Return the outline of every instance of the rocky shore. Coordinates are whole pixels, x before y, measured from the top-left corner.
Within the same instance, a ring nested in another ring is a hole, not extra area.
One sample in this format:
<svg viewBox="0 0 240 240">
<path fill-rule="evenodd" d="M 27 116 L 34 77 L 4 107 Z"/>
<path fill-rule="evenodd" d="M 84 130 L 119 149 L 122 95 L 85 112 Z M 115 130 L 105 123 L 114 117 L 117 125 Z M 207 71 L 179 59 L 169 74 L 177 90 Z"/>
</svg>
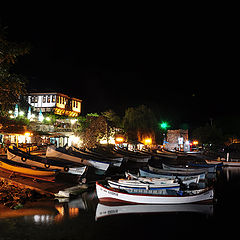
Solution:
<svg viewBox="0 0 240 240">
<path fill-rule="evenodd" d="M 26 188 L 20 188 L 15 186 L 11 184 L 6 180 L 0 180 L 0 204 L 2 204 L 12 209 L 17 209 L 22 208 L 27 201 L 34 201 L 38 199 L 46 197 L 46 196 L 43 195 L 34 190 L 33 190 Z"/>
</svg>

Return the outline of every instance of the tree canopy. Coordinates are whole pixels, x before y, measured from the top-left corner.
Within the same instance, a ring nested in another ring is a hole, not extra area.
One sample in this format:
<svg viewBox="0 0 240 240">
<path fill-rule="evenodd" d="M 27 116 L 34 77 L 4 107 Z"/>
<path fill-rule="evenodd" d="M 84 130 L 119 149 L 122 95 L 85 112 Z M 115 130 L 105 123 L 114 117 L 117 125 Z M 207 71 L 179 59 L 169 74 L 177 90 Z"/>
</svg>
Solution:
<svg viewBox="0 0 240 240">
<path fill-rule="evenodd" d="M 135 108 L 131 107 L 129 108 L 125 111 L 125 115 L 123 119 L 123 123 L 124 129 L 128 134 L 129 139 L 134 140 L 140 140 L 146 136 L 150 136 L 154 138 L 155 141 L 155 133 L 157 129 L 157 120 L 153 112 L 149 108 L 144 105 L 141 105 Z"/>
<path fill-rule="evenodd" d="M 1 113 L 12 108 L 13 104 L 17 102 L 20 96 L 26 93 L 25 85 L 27 80 L 22 76 L 18 74 L 11 72 L 12 65 L 16 63 L 18 57 L 29 53 L 30 48 L 28 44 L 22 43 L 11 42 L 7 40 L 5 29 L 0 25 L 0 93 L 1 91 L 0 97 Z"/>
</svg>

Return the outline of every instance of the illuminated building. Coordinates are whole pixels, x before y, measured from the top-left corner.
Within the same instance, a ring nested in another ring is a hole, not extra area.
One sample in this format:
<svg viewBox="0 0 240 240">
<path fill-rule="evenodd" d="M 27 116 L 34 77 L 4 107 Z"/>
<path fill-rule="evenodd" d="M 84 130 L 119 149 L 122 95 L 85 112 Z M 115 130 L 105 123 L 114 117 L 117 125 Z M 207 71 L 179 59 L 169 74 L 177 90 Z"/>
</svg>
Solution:
<svg viewBox="0 0 240 240">
<path fill-rule="evenodd" d="M 72 98 L 66 95 L 61 93 L 57 93 L 53 92 L 54 93 L 29 93 L 27 97 L 27 99 L 28 103 L 32 106 L 34 111 L 40 112 L 40 109 L 42 113 L 47 112 L 53 112 L 56 114 L 61 115 L 65 115 L 71 117 L 78 117 L 81 112 L 81 106 L 82 100 L 76 98 Z"/>
<path fill-rule="evenodd" d="M 190 147 L 188 139 L 188 130 L 179 129 L 177 130 L 168 130 L 167 133 L 167 139 L 164 145 L 166 149 L 171 150 L 186 151 L 184 152 L 190 151 Z"/>
</svg>

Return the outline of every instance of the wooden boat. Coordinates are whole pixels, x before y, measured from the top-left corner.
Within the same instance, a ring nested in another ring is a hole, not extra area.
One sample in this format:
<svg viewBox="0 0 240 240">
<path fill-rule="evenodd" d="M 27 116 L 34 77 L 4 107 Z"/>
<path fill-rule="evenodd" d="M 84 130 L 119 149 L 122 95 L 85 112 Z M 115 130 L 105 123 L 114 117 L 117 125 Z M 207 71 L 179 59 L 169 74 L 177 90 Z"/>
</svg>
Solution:
<svg viewBox="0 0 240 240">
<path fill-rule="evenodd" d="M 73 149 L 73 154 L 79 155 L 81 157 L 85 158 L 92 159 L 96 160 L 100 162 L 107 162 L 111 165 L 116 167 L 120 167 L 122 163 L 123 158 L 117 159 L 115 159 L 98 154 L 95 153 L 88 150 L 84 151 L 85 150 L 81 150 L 75 147 L 71 147 L 72 151 Z"/>
<path fill-rule="evenodd" d="M 36 155 L 32 155 L 29 153 L 24 152 L 17 148 L 13 147 L 13 149 L 9 148 L 7 151 L 7 158 L 10 160 L 21 163 L 26 163 L 29 165 L 43 168 L 52 169 L 57 169 L 64 173 L 68 173 L 81 176 L 86 172 L 87 168 L 86 166 L 79 164 L 74 164 L 70 162 L 66 161 L 62 160 L 64 159 L 59 160 L 41 157 Z"/>
<path fill-rule="evenodd" d="M 173 176 L 175 175 L 160 174 L 152 172 L 146 169 L 139 169 L 139 173 L 141 177 L 154 178 L 158 178 L 175 179 L 179 179 L 181 180 L 183 184 L 189 185 L 191 183 L 199 183 L 200 177 L 200 173 L 199 175 L 191 176 L 183 176 L 179 175 Z"/>
<path fill-rule="evenodd" d="M 34 178 L 36 177 L 40 178 L 51 177 L 55 177 L 56 173 L 60 171 L 51 169 L 49 169 L 37 167 L 34 167 L 30 165 L 24 163 L 20 163 L 5 159 L 0 158 L 0 166 L 1 168 L 11 172 L 18 173 L 25 176 L 30 176 Z"/>
<path fill-rule="evenodd" d="M 162 169 L 158 168 L 148 165 L 148 167 L 151 172 L 163 175 L 165 175 L 177 177 L 185 177 L 196 176 L 200 175 L 200 180 L 204 180 L 206 177 L 207 171 L 204 169 L 190 169 L 180 170 Z"/>
<path fill-rule="evenodd" d="M 218 166 L 219 165 L 214 164 L 202 163 L 190 163 L 186 166 L 201 168 L 205 168 L 207 169 L 209 173 L 213 173 L 217 171 L 216 170 Z"/>
<path fill-rule="evenodd" d="M 128 204 L 130 205 L 125 204 L 111 205 L 107 205 L 100 203 L 98 203 L 95 218 L 96 220 L 100 218 L 110 216 L 124 214 L 143 214 L 164 213 L 195 213 L 207 215 L 213 215 L 213 205 L 211 204 L 196 204 L 198 203 L 190 204 L 172 204 L 168 205 L 152 204 Z"/>
<path fill-rule="evenodd" d="M 224 166 L 239 167 L 240 167 L 240 161 L 238 160 L 239 161 L 234 161 L 230 160 L 232 161 L 222 161 L 223 165 Z"/>
<path fill-rule="evenodd" d="M 205 167 L 193 167 L 192 165 L 192 167 L 188 165 L 171 165 L 162 163 L 163 170 L 164 169 L 169 170 L 186 171 L 186 170 L 189 171 L 200 170 L 204 171 L 203 170 L 207 172 L 216 172 L 216 166 L 214 165 L 215 166 Z"/>
<path fill-rule="evenodd" d="M 180 184 L 175 182 L 172 180 L 151 179 L 138 180 L 118 179 L 120 180 L 115 181 L 111 180 L 107 180 L 110 187 L 124 190 L 130 193 L 135 193 L 154 194 L 167 194 L 170 190 L 179 191 L 180 187 Z"/>
<path fill-rule="evenodd" d="M 66 149 L 62 148 L 56 148 L 52 146 L 51 146 L 47 148 L 46 156 L 48 157 L 52 157 L 57 158 L 64 159 L 68 161 L 85 165 L 94 167 L 95 168 L 100 170 L 105 171 L 107 170 L 110 164 L 109 162 L 98 161 L 98 160 L 88 157 L 84 156 L 84 158 L 80 155 L 73 151 L 72 153 L 69 153 Z"/>
<path fill-rule="evenodd" d="M 138 194 L 128 193 L 125 191 L 114 189 L 96 182 L 96 188 L 97 196 L 100 202 L 126 202 L 130 203 L 149 204 L 180 204 L 187 203 L 204 202 L 208 202 L 213 200 L 214 194 L 213 189 L 205 189 L 196 194 L 176 195 L 159 195 L 155 194 L 151 195 L 147 194 Z"/>
<path fill-rule="evenodd" d="M 129 161 L 135 162 L 138 163 L 148 163 L 148 162 L 151 158 L 151 156 L 146 154 L 142 154 L 138 152 L 134 152 L 126 150 L 120 149 L 114 149 L 115 152 L 120 154 L 124 156 Z"/>
<path fill-rule="evenodd" d="M 104 158 L 109 161 L 110 161 L 113 166 L 119 167 L 121 166 L 124 159 L 124 157 L 122 155 L 112 152 L 98 148 L 92 148 L 90 149 L 86 149 L 85 153 L 86 152 L 93 155 L 94 156 L 100 158 Z"/>
</svg>

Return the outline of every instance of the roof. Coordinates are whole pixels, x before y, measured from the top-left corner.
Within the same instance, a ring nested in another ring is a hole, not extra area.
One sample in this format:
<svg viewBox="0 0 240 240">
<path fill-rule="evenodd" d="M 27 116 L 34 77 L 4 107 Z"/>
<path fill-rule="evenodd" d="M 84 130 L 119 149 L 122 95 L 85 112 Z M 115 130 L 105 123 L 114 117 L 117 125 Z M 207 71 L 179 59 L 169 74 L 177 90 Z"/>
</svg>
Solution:
<svg viewBox="0 0 240 240">
<path fill-rule="evenodd" d="M 71 97 L 65 94 L 56 92 L 30 92 L 32 93 L 28 93 L 28 95 L 58 95 L 68 98 L 72 98 L 70 99 L 78 101 L 82 102 L 83 101 L 79 99 L 74 97 Z"/>
</svg>

